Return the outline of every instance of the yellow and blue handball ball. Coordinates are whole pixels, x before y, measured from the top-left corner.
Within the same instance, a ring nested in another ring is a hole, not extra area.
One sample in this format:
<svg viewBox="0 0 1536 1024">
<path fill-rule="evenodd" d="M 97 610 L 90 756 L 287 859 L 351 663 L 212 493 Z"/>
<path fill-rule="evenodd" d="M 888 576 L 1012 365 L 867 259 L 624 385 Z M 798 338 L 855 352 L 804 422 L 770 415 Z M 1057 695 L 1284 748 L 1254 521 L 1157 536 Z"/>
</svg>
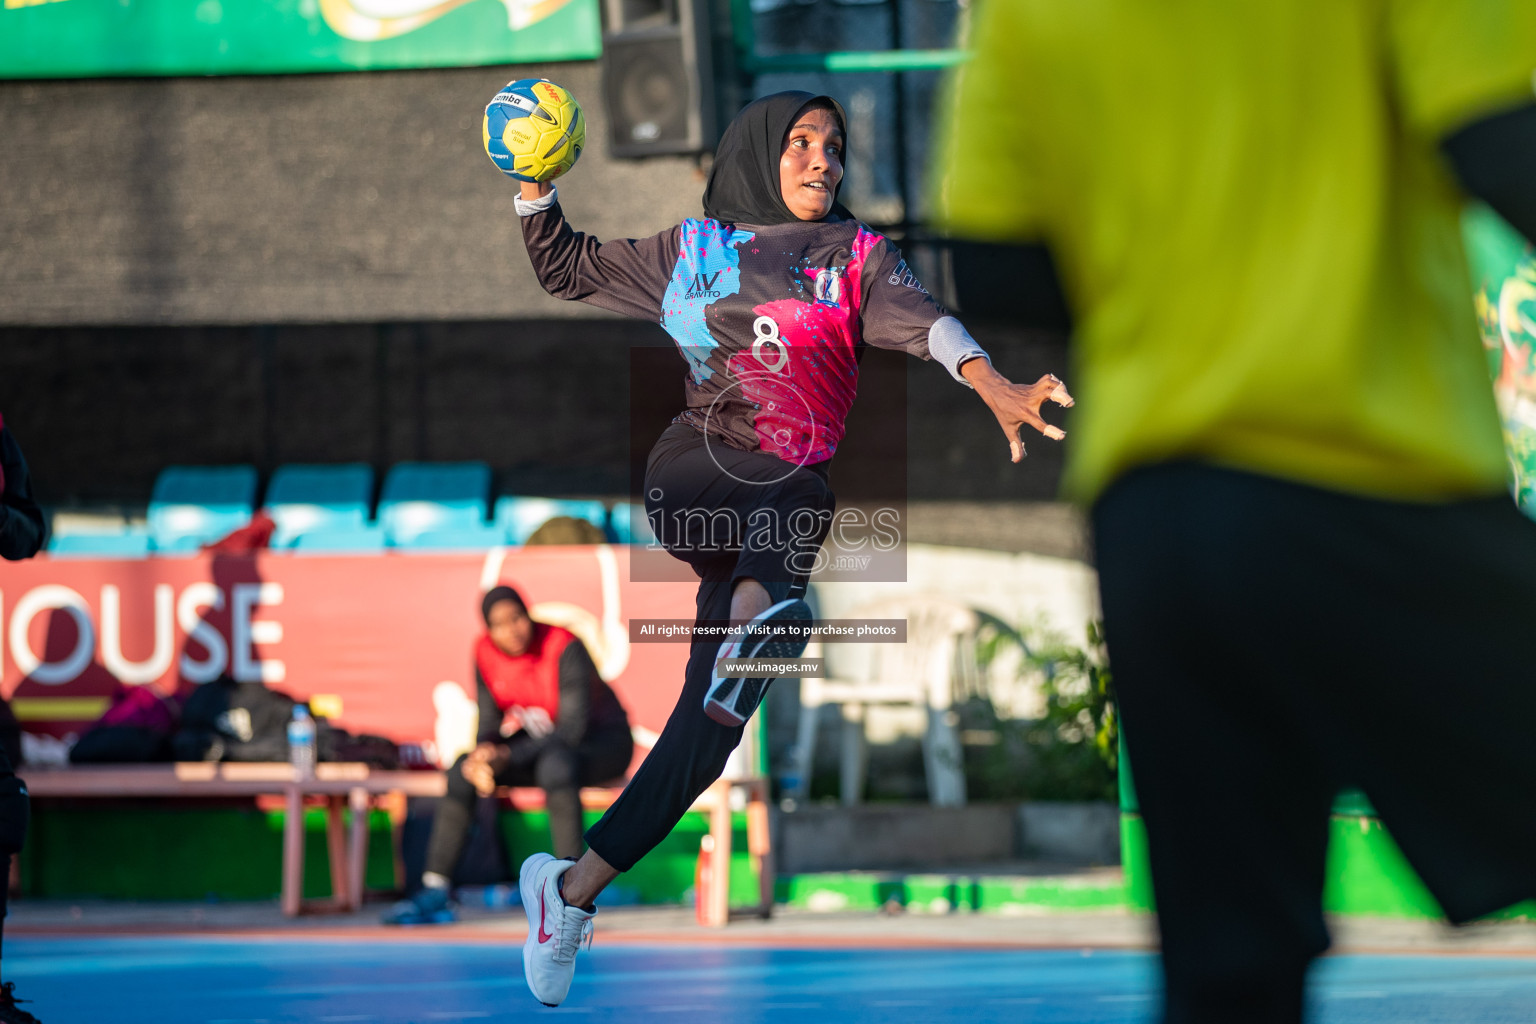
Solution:
<svg viewBox="0 0 1536 1024">
<path fill-rule="evenodd" d="M 568 90 L 545 79 L 524 79 L 508 83 L 487 105 L 483 121 L 483 141 L 487 153 L 498 168 L 514 179 L 531 182 L 549 181 L 568 171 L 577 161 L 585 144 L 586 130 L 582 108 Z"/>
</svg>

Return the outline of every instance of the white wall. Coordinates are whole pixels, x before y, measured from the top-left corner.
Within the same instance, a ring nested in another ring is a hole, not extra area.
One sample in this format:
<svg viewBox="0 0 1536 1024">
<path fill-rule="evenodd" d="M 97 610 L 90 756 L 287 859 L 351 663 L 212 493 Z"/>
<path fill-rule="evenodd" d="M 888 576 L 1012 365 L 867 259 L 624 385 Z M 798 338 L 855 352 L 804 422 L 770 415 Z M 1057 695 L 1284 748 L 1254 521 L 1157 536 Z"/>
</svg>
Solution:
<svg viewBox="0 0 1536 1024">
<path fill-rule="evenodd" d="M 906 583 L 841 582 L 813 587 L 819 614 L 825 618 L 856 617 L 860 608 L 879 602 L 922 594 L 944 596 L 992 614 L 1014 626 L 1047 627 L 1074 644 L 1084 645 L 1086 623 L 1099 616 L 1096 573 L 1090 565 L 1074 560 L 1027 553 L 1012 553 L 916 544 L 907 546 Z"/>
</svg>

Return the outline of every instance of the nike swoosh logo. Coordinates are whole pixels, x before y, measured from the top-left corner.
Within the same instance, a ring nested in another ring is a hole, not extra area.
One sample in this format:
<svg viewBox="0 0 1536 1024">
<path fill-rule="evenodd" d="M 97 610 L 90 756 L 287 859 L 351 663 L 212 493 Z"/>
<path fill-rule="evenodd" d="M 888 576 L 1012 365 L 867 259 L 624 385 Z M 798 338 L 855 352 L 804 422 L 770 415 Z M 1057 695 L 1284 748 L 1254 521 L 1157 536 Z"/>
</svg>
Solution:
<svg viewBox="0 0 1536 1024">
<path fill-rule="evenodd" d="M 554 936 L 545 930 L 544 924 L 546 919 L 545 896 L 541 890 L 540 903 L 541 915 L 538 932 L 538 940 L 539 944 L 547 943 Z"/>
</svg>

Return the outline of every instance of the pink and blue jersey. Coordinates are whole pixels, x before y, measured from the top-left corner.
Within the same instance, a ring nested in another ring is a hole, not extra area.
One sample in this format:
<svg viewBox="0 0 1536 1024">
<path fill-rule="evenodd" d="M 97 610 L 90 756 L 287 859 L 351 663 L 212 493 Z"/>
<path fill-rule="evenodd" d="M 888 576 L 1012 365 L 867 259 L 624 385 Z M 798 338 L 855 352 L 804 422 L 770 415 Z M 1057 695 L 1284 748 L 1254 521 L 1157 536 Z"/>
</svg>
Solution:
<svg viewBox="0 0 1536 1024">
<path fill-rule="evenodd" d="M 570 228 L 557 204 L 522 219 L 525 242 L 540 282 L 552 294 L 660 323 L 688 362 L 684 411 L 676 418 L 744 450 L 762 450 L 799 465 L 822 463 L 835 453 L 857 390 L 860 348 L 867 344 L 929 358 L 929 329 L 946 314 L 917 281 L 893 243 L 853 220 L 752 227 L 696 218 L 646 239 L 599 242 Z"/>
</svg>

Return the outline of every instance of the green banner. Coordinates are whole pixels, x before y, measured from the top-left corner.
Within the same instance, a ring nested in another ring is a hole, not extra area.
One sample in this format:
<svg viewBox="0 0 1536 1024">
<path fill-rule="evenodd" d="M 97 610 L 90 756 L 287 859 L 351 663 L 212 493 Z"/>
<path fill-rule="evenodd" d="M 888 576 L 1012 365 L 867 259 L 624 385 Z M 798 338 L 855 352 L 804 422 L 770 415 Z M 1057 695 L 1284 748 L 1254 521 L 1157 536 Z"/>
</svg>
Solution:
<svg viewBox="0 0 1536 1024">
<path fill-rule="evenodd" d="M 478 65 L 596 58 L 600 52 L 600 25 L 597 0 L 4 0 L 0 12 L 0 78 L 75 78 L 80 77 L 260 74 Z"/>
<path fill-rule="evenodd" d="M 1511 486 L 1516 500 L 1526 514 L 1536 519 L 1536 249 L 1486 206 L 1470 208 L 1463 223 L 1474 285 L 1478 318 L 1503 425 L 1511 469 Z"/>
</svg>

